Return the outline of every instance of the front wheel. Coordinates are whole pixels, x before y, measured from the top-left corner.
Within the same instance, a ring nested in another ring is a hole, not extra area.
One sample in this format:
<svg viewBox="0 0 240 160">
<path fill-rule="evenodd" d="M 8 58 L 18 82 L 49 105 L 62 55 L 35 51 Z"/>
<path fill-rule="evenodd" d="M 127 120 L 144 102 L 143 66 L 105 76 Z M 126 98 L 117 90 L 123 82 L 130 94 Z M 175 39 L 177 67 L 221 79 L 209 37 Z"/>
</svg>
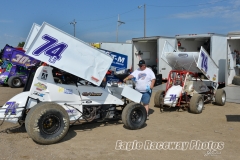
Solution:
<svg viewBox="0 0 240 160">
<path fill-rule="evenodd" d="M 141 128 L 145 123 L 147 118 L 147 113 L 145 107 L 142 105 L 141 104 L 132 102 L 133 103 L 129 103 L 123 110 L 122 115 L 122 120 L 125 126 L 129 129 L 133 130 Z"/>
<path fill-rule="evenodd" d="M 216 92 L 215 96 L 215 100 L 217 104 L 217 105 L 224 106 L 226 101 L 226 94 L 225 90 L 221 89 L 218 89 Z"/>
<path fill-rule="evenodd" d="M 69 117 L 65 109 L 61 106 L 55 103 L 51 102 L 41 102 L 30 109 L 29 113 L 27 115 L 25 122 L 25 127 L 28 134 L 34 141 L 40 144 L 51 144 L 55 143 L 59 141 L 67 134 L 69 127 Z"/>
<path fill-rule="evenodd" d="M 160 90 L 156 92 L 154 99 L 154 103 L 156 107 L 158 107 L 162 108 L 163 106 L 164 101 L 164 97 L 165 91 L 161 90 Z"/>
<path fill-rule="evenodd" d="M 197 94 L 193 94 L 193 95 L 190 100 L 190 112 L 197 114 L 203 113 L 202 112 L 202 111 L 204 107 L 204 102 L 202 96 L 203 95 Z"/>
</svg>

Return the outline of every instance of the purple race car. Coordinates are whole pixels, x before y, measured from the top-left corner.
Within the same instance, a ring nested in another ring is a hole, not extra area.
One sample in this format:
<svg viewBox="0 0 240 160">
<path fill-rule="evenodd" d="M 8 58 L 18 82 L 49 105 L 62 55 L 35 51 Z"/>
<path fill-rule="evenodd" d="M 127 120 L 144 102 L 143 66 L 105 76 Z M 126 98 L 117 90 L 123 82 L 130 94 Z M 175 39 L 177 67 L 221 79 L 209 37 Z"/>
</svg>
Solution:
<svg viewBox="0 0 240 160">
<path fill-rule="evenodd" d="M 4 62 L 5 65 L 1 67 L 6 69 L 5 70 L 4 72 L 0 74 L 0 84 L 4 85 L 8 85 L 13 88 L 17 88 L 23 86 L 26 82 L 30 67 L 34 66 L 40 62 L 40 61 L 26 55 L 24 50 L 20 50 L 19 48 L 15 48 L 8 45 L 7 44 L 4 48 L 4 50 L 2 58 L 5 63 Z"/>
</svg>

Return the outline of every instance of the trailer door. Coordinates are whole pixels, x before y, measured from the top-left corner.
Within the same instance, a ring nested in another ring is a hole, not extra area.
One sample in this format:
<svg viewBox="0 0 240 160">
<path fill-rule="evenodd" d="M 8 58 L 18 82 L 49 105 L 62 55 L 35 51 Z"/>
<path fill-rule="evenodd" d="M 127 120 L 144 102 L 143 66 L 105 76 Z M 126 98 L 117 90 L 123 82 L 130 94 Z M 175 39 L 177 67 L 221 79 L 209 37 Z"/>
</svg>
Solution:
<svg viewBox="0 0 240 160">
<path fill-rule="evenodd" d="M 227 61 L 226 63 L 227 57 L 227 38 L 225 36 L 213 35 L 211 38 L 211 53 L 210 55 L 211 57 L 215 62 L 219 68 L 218 73 L 219 71 L 218 76 L 219 74 L 218 81 L 220 83 L 224 83 L 225 81 L 226 67 Z"/>
</svg>

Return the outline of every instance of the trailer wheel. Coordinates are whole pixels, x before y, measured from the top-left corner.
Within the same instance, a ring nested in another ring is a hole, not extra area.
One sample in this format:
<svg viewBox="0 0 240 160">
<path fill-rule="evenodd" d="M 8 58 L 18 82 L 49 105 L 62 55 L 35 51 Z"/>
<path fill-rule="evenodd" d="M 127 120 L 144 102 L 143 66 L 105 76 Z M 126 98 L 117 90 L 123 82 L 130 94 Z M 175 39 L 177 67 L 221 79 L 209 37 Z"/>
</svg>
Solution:
<svg viewBox="0 0 240 160">
<path fill-rule="evenodd" d="M 157 91 L 154 98 L 154 102 L 155 106 L 162 108 L 163 106 L 164 97 L 165 91 L 164 90 L 161 90 Z"/>
<path fill-rule="evenodd" d="M 204 102 L 202 96 L 203 95 L 197 94 L 193 94 L 193 95 L 190 100 L 190 112 L 197 114 L 203 113 L 202 112 L 204 106 Z"/>
<path fill-rule="evenodd" d="M 125 126 L 129 129 L 133 130 L 141 128 L 145 123 L 146 121 L 147 115 L 145 107 L 142 105 L 141 104 L 132 102 L 125 106 L 122 113 L 122 120 Z"/>
<path fill-rule="evenodd" d="M 67 134 L 69 127 L 69 118 L 68 114 L 65 109 L 61 106 L 55 103 L 51 102 L 41 102 L 30 109 L 29 113 L 27 115 L 25 122 L 25 127 L 28 134 L 34 141 L 40 144 L 51 144 L 55 143 L 59 141 Z"/>
<path fill-rule="evenodd" d="M 215 100 L 217 104 L 217 105 L 224 106 L 226 101 L 226 94 L 225 90 L 221 89 L 217 89 L 215 96 Z"/>
<path fill-rule="evenodd" d="M 9 87 L 14 88 L 18 88 L 22 86 L 23 84 L 21 79 L 17 76 L 11 76 L 8 80 L 8 82 L 7 82 L 9 86 Z"/>
</svg>

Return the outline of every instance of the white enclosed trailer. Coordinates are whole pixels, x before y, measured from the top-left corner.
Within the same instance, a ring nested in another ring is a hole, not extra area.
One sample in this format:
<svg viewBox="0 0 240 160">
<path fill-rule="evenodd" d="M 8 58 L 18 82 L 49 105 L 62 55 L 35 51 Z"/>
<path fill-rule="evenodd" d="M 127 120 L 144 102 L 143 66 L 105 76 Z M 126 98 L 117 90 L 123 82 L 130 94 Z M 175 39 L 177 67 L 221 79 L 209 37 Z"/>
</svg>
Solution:
<svg viewBox="0 0 240 160">
<path fill-rule="evenodd" d="M 203 47 L 214 61 L 217 65 L 219 69 L 218 78 L 218 83 L 224 85 L 225 83 L 225 79 L 227 63 L 227 52 L 226 54 L 227 48 L 227 44 L 226 35 L 223 35 L 211 33 L 206 33 L 208 34 L 192 34 L 180 35 L 176 35 L 176 42 L 175 46 L 179 51 L 186 52 L 196 52 L 200 51 L 200 48 Z"/>
<path fill-rule="evenodd" d="M 229 32 L 227 38 L 227 62 L 226 79 L 226 85 L 232 84 L 232 82 L 235 76 L 239 76 L 240 74 L 240 31 L 236 32 Z"/>
<path fill-rule="evenodd" d="M 102 42 L 92 43 L 90 44 L 94 46 L 94 47 L 102 49 L 107 50 L 118 53 L 125 55 L 129 56 L 128 57 L 127 68 L 130 69 L 132 68 L 132 43 L 130 40 L 129 43 L 125 42 L 127 43 L 111 42 Z"/>
<path fill-rule="evenodd" d="M 168 74 L 171 69 L 172 69 L 166 62 L 161 59 L 161 55 L 164 47 L 165 41 L 168 41 L 173 47 L 175 44 L 175 38 L 173 37 L 156 36 L 152 37 L 138 38 L 134 38 L 132 39 L 133 45 L 132 53 L 133 59 L 133 68 L 134 70 L 138 68 L 138 63 L 141 59 L 145 60 L 146 64 L 150 66 L 151 66 L 155 65 L 157 70 L 156 73 L 157 74 L 162 74 L 162 79 L 167 79 Z"/>
</svg>

